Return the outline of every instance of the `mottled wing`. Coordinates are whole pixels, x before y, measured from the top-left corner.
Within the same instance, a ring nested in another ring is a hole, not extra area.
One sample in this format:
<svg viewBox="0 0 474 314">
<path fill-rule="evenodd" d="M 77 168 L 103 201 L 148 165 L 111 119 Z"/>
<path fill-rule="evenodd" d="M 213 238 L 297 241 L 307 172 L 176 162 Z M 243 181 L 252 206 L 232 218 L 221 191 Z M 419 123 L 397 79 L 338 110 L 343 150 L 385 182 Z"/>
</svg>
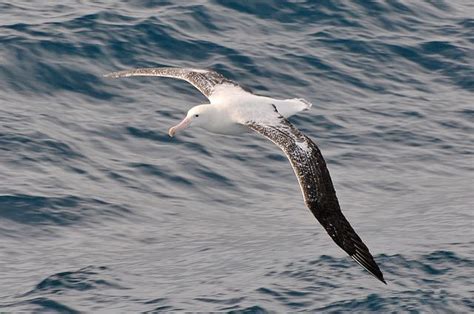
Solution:
<svg viewBox="0 0 474 314">
<path fill-rule="evenodd" d="M 235 86 L 239 86 L 236 82 L 229 80 L 219 73 L 213 71 L 201 69 L 182 68 L 164 67 L 162 68 L 141 68 L 110 73 L 105 75 L 105 77 L 114 78 L 118 78 L 136 76 L 154 76 L 172 78 L 183 80 L 188 82 L 198 89 L 203 94 L 208 98 L 211 96 L 217 86 L 225 84 L 229 84 Z"/>
<path fill-rule="evenodd" d="M 358 263 L 378 279 L 385 283 L 383 275 L 367 247 L 351 226 L 341 211 L 325 160 L 316 144 L 280 115 L 274 123 L 262 123 L 251 121 L 245 123 L 249 128 L 262 135 L 280 147 L 287 156 L 298 179 L 307 206 L 316 218 L 320 222 L 332 239 Z"/>
</svg>

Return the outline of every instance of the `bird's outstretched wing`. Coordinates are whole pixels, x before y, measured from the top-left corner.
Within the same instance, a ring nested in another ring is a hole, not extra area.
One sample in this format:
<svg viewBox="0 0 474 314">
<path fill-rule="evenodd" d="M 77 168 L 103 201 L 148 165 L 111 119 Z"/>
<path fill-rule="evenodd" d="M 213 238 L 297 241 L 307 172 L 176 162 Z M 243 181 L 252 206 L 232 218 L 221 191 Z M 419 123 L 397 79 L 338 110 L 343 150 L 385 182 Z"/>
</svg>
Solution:
<svg viewBox="0 0 474 314">
<path fill-rule="evenodd" d="M 358 263 L 375 277 L 386 284 L 383 275 L 367 247 L 351 226 L 341 211 L 325 160 L 316 144 L 277 112 L 275 107 L 275 119 L 268 119 L 264 121 L 249 121 L 245 123 L 249 128 L 265 137 L 280 147 L 288 158 L 297 177 L 307 206 L 316 218 L 320 222 L 332 239 Z"/>
<path fill-rule="evenodd" d="M 174 78 L 186 81 L 193 85 L 195 87 L 204 95 L 209 98 L 213 93 L 218 85 L 230 85 L 241 88 L 238 83 L 235 82 L 226 78 L 221 74 L 214 71 L 202 69 L 183 68 L 165 67 L 159 68 L 140 68 L 115 72 L 104 75 L 105 77 L 114 78 L 119 78 L 135 76 L 152 76 Z"/>
</svg>

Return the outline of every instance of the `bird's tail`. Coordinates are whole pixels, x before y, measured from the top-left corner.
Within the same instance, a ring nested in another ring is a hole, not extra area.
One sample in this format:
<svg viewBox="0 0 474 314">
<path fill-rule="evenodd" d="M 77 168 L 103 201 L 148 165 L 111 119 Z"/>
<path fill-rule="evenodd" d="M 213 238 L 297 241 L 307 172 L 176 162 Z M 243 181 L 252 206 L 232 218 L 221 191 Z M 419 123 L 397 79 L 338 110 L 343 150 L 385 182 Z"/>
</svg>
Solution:
<svg viewBox="0 0 474 314">
<path fill-rule="evenodd" d="M 308 110 L 312 107 L 312 103 L 311 103 L 305 99 L 301 98 L 296 98 L 292 99 L 292 100 L 300 102 L 303 106 L 303 110 Z"/>
</svg>

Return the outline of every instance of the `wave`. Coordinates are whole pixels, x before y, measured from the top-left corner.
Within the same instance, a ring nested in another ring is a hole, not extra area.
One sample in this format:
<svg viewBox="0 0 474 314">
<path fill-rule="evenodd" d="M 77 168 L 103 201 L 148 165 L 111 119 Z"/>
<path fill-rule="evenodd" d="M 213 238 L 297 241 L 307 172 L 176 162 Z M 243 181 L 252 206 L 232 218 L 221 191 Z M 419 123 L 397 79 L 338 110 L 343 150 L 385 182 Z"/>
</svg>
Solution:
<svg viewBox="0 0 474 314">
<path fill-rule="evenodd" d="M 5 1 L 0 4 L 0 227 L 4 257 L 0 307 L 6 311 L 94 312 L 99 311 L 138 312 L 198 310 L 253 313 L 306 311 L 321 312 L 474 311 L 472 299 L 472 242 L 465 237 L 472 230 L 472 156 L 474 69 L 472 62 L 472 30 L 474 23 L 468 1 L 262 1 L 217 0 L 203 3 L 143 0 L 123 2 L 100 0 L 89 3 L 75 1 L 51 2 Z M 390 285 L 382 288 L 348 258 L 325 256 L 313 258 L 306 244 L 330 245 L 310 214 L 305 212 L 298 185 L 286 158 L 272 144 L 251 134 L 245 137 L 215 136 L 197 128 L 170 140 L 166 132 L 191 106 L 208 101 L 191 86 L 179 81 L 143 78 L 108 81 L 102 77 L 105 73 L 130 67 L 188 66 L 214 69 L 263 95 L 285 98 L 302 97 L 314 103 L 312 110 L 291 120 L 318 144 L 325 157 L 345 214 L 367 238 L 390 244 L 387 252 L 422 252 L 437 247 L 431 254 L 377 255 Z M 296 246 L 303 259 L 275 248 Z M 242 266 L 248 259 L 249 249 L 255 258 L 250 265 Z M 76 256 L 94 249 L 101 254 Z M 64 249 L 65 243 L 78 245 Z"/>
<path fill-rule="evenodd" d="M 168 297 L 167 293 L 154 292 L 160 297 L 145 300 L 137 287 L 133 288 L 132 282 L 124 282 L 119 271 L 110 266 L 89 266 L 73 271 L 66 271 L 54 274 L 42 280 L 31 290 L 15 298 L 21 300 L 0 307 L 7 310 L 23 308 L 30 309 L 57 310 L 68 306 L 60 302 L 65 296 L 80 293 L 88 298 L 93 299 L 97 309 L 101 308 L 99 304 L 109 304 L 116 296 L 120 295 L 120 300 L 135 300 L 135 306 L 144 312 L 165 311 L 187 311 L 191 310 L 224 311 L 231 313 L 266 313 L 276 311 L 292 312 L 297 311 L 336 312 L 342 311 L 361 312 L 419 311 L 468 312 L 474 308 L 470 295 L 469 287 L 473 282 L 468 270 L 474 270 L 474 260 L 466 257 L 462 257 L 451 251 L 434 251 L 420 256 L 391 255 L 380 255 L 376 257 L 387 276 L 388 286 L 375 288 L 379 284 L 373 280 L 371 286 L 360 286 L 358 282 L 366 280 L 364 273 L 347 258 L 337 258 L 325 255 L 313 260 L 299 260 L 286 265 L 267 265 L 265 273 L 260 275 L 253 285 L 260 281 L 270 283 L 254 290 L 250 289 L 216 294 L 198 290 L 183 300 Z M 192 277 L 186 280 L 192 283 Z M 446 284 L 452 286 L 448 290 Z"/>
</svg>

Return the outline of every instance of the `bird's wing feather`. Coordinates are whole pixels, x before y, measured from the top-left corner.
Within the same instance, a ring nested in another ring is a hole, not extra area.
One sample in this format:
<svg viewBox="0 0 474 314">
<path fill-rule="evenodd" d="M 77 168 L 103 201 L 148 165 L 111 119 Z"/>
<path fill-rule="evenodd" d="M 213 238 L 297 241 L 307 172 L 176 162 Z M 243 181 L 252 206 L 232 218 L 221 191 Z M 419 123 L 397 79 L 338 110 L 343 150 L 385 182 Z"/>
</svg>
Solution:
<svg viewBox="0 0 474 314">
<path fill-rule="evenodd" d="M 276 118 L 263 121 L 249 121 L 245 123 L 249 128 L 265 137 L 280 147 L 288 158 L 297 177 L 307 206 L 316 218 L 320 222 L 332 239 L 358 263 L 378 279 L 385 283 L 383 275 L 367 247 L 351 226 L 341 211 L 325 160 L 316 144 L 277 112 L 274 106 Z"/>
<path fill-rule="evenodd" d="M 183 80 L 188 82 L 198 89 L 200 92 L 208 98 L 213 94 L 217 86 L 222 85 L 228 85 L 243 88 L 237 83 L 224 77 L 223 75 L 214 71 L 201 69 L 164 67 L 159 68 L 140 68 L 115 72 L 104 75 L 105 77 L 114 78 L 119 78 L 137 76 L 154 76 L 172 78 Z"/>
</svg>

